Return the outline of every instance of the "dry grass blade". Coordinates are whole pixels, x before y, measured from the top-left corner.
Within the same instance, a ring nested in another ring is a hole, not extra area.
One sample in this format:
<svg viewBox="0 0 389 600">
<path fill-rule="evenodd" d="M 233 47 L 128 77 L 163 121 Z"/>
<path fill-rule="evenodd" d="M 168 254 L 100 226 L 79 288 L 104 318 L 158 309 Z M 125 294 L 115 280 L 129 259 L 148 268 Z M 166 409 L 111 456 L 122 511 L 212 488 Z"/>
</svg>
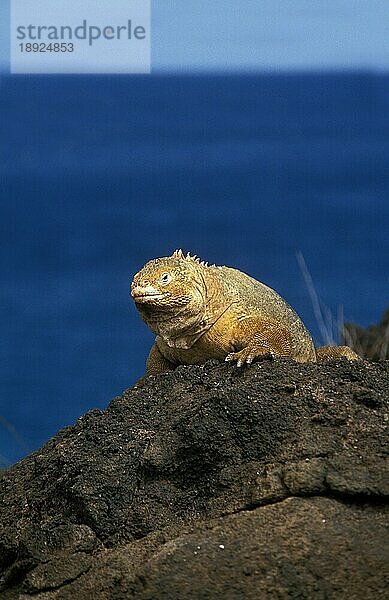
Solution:
<svg viewBox="0 0 389 600">
<path fill-rule="evenodd" d="M 320 332 L 324 345 L 336 345 L 335 336 L 333 335 L 334 321 L 330 310 L 321 303 L 312 278 L 303 255 L 301 251 L 297 251 L 296 255 L 300 270 L 303 276 L 311 301 L 313 307 L 314 313 Z"/>
</svg>

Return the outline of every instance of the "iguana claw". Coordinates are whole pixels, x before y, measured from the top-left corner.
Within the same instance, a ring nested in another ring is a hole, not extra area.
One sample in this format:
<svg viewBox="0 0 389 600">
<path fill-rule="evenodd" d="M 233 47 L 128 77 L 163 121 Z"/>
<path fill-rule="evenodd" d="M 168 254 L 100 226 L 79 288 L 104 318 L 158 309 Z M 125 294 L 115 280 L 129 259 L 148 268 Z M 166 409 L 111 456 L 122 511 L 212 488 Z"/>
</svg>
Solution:
<svg viewBox="0 0 389 600">
<path fill-rule="evenodd" d="M 237 367 L 240 367 L 246 364 L 250 365 L 254 359 L 259 358 L 265 358 L 267 357 L 272 358 L 275 354 L 269 348 L 259 347 L 247 347 L 242 350 L 235 352 L 229 353 L 224 360 L 228 362 L 232 361 L 236 361 Z"/>
</svg>

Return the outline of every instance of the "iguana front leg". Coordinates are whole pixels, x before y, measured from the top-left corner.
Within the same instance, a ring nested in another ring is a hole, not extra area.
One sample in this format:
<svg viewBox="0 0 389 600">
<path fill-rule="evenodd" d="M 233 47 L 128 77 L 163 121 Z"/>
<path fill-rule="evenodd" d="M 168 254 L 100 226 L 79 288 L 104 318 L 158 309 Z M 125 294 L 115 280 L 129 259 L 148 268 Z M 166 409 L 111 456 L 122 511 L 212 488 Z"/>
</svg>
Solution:
<svg viewBox="0 0 389 600">
<path fill-rule="evenodd" d="M 176 366 L 163 356 L 157 346 L 157 342 L 155 342 L 152 347 L 149 354 L 146 364 L 146 371 L 145 375 L 136 382 L 135 386 L 141 386 L 144 384 L 146 377 L 150 375 L 154 375 L 168 371 L 173 370 Z"/>
<path fill-rule="evenodd" d="M 175 369 L 175 365 L 162 355 L 159 349 L 156 341 L 153 345 L 150 351 L 146 364 L 146 376 L 153 375 L 161 373 Z"/>
<path fill-rule="evenodd" d="M 260 357 L 291 356 L 292 351 L 290 335 L 285 327 L 276 322 L 260 317 L 249 317 L 239 319 L 232 332 L 235 347 L 240 349 L 228 354 L 225 359 L 227 361 L 236 361 L 238 368 L 246 363 L 251 364 L 253 360 Z"/>
</svg>

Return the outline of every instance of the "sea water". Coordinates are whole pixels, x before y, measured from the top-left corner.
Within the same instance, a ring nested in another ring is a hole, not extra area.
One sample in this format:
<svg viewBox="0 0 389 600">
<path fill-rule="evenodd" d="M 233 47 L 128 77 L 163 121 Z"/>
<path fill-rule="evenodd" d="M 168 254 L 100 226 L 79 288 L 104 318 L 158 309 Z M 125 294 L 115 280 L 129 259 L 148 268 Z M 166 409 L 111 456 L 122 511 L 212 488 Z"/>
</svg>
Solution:
<svg viewBox="0 0 389 600">
<path fill-rule="evenodd" d="M 277 290 L 299 313 L 319 344 L 324 342 L 295 253 L 302 252 L 319 298 L 335 320 L 355 321 L 364 326 L 378 321 L 389 302 L 389 77 L 371 73 L 329 74 L 94 77 L 3 77 L 0 83 L 1 286 L 0 453 L 4 464 L 17 460 L 91 408 L 104 408 L 110 400 L 142 375 L 153 336 L 138 315 L 128 294 L 132 275 L 149 259 L 170 254 L 176 247 L 199 255 L 203 260 L 239 268 Z"/>
</svg>

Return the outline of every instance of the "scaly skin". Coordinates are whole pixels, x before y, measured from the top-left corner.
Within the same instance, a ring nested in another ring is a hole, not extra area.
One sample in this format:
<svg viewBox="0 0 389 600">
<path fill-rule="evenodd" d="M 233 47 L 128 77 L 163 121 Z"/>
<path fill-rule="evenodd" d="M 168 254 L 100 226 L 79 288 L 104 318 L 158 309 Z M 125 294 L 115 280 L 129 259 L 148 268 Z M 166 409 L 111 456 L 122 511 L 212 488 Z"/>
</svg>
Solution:
<svg viewBox="0 0 389 600">
<path fill-rule="evenodd" d="M 134 277 L 131 287 L 131 294 L 144 321 L 157 336 L 148 358 L 146 368 L 146 376 L 171 370 L 181 364 L 201 364 L 212 358 L 236 362 L 238 367 L 262 357 L 289 357 L 299 362 L 313 362 L 342 357 L 352 360 L 360 360 L 359 356 L 346 346 L 328 346 L 315 350 L 312 337 L 296 313 L 275 291 L 238 270 L 222 266 L 209 265 L 179 250 L 171 256 L 150 261 Z"/>
</svg>

